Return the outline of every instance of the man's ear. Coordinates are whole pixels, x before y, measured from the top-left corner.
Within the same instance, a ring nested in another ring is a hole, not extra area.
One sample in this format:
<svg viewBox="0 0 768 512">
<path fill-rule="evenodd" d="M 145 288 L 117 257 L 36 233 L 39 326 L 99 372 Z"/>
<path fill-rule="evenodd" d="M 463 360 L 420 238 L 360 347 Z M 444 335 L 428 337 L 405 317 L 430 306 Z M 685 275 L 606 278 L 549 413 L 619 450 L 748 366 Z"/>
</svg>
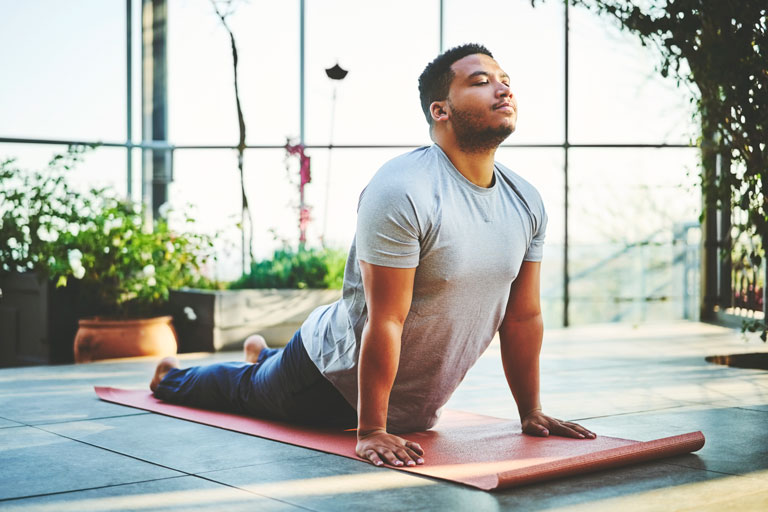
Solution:
<svg viewBox="0 0 768 512">
<path fill-rule="evenodd" d="M 430 113 L 432 118 L 434 122 L 439 122 L 448 120 L 448 108 L 445 101 L 435 101 L 430 104 Z"/>
</svg>

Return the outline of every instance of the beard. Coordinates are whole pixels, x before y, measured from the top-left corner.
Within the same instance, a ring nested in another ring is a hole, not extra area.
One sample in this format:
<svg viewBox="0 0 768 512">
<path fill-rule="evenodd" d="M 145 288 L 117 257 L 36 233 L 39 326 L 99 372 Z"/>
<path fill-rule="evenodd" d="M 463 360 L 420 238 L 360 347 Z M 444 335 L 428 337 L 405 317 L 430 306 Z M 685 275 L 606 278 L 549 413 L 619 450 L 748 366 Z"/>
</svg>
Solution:
<svg viewBox="0 0 768 512">
<path fill-rule="evenodd" d="M 452 114 L 452 122 L 458 146 L 463 152 L 470 153 L 480 153 L 495 149 L 514 131 L 514 126 L 510 124 L 501 124 L 495 127 L 484 125 L 482 121 L 482 116 L 477 113 L 467 110 L 456 109 L 452 103 L 448 101 Z"/>
</svg>

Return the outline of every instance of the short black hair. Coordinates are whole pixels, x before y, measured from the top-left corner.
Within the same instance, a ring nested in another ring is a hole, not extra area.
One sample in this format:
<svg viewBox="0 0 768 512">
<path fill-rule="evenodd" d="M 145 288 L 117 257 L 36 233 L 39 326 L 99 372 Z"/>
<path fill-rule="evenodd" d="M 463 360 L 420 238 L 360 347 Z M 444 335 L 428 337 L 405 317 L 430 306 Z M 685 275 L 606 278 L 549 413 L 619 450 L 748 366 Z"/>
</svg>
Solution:
<svg viewBox="0 0 768 512">
<path fill-rule="evenodd" d="M 430 112 L 430 105 L 435 101 L 441 101 L 447 98 L 450 85 L 455 75 L 451 68 L 453 63 L 467 56 L 475 54 L 483 54 L 493 58 L 492 53 L 481 44 L 469 43 L 454 47 L 442 53 L 426 66 L 419 78 L 419 89 L 421 106 L 428 123 L 432 126 L 433 122 Z"/>
</svg>

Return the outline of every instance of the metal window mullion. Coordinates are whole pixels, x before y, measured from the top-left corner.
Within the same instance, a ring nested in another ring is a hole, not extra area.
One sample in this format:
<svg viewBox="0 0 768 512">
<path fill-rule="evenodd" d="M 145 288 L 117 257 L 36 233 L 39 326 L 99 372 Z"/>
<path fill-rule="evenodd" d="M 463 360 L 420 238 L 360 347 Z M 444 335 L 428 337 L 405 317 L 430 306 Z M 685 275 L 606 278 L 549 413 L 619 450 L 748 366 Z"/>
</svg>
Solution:
<svg viewBox="0 0 768 512">
<path fill-rule="evenodd" d="M 567 328 L 570 324 L 569 311 L 570 302 L 569 249 L 569 169 L 568 165 L 569 155 L 569 0 L 565 0 L 564 23 L 564 142 L 563 146 L 564 152 L 564 222 L 563 267 L 563 326 Z"/>
<path fill-rule="evenodd" d="M 132 41 L 133 37 L 132 20 L 132 0 L 126 0 L 126 101 L 126 186 L 126 196 L 130 201 L 132 198 L 132 165 L 132 155 L 133 151 L 130 146 L 132 142 L 132 79 Z"/>
</svg>

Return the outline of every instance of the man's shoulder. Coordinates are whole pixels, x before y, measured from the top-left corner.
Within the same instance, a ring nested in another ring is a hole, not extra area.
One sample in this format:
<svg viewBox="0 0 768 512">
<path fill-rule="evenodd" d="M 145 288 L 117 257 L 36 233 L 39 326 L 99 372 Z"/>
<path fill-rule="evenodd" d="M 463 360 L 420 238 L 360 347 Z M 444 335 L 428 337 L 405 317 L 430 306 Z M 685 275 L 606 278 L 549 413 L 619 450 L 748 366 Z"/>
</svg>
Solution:
<svg viewBox="0 0 768 512">
<path fill-rule="evenodd" d="M 539 192 L 536 187 L 524 178 L 499 162 L 495 162 L 496 169 L 500 176 L 503 183 L 513 188 L 517 193 L 521 194 L 528 201 L 532 201 L 541 202 L 541 197 Z"/>
<path fill-rule="evenodd" d="M 377 174 L 385 173 L 390 176 L 399 175 L 416 178 L 436 167 L 437 157 L 433 146 L 423 146 L 399 155 L 391 159 L 382 165 Z"/>
<path fill-rule="evenodd" d="M 378 192 L 403 193 L 417 195 L 431 188 L 430 184 L 434 184 L 434 177 L 439 162 L 432 146 L 425 146 L 397 156 L 383 164 L 370 181 L 367 188 Z"/>
<path fill-rule="evenodd" d="M 439 195 L 435 169 L 437 160 L 430 146 L 419 148 L 391 159 L 382 166 L 373 177 L 360 195 L 358 206 L 358 215 L 364 211 L 379 216 L 385 214 L 389 215 L 394 212 L 412 219 L 414 223 L 425 222 L 434 214 Z"/>
</svg>

